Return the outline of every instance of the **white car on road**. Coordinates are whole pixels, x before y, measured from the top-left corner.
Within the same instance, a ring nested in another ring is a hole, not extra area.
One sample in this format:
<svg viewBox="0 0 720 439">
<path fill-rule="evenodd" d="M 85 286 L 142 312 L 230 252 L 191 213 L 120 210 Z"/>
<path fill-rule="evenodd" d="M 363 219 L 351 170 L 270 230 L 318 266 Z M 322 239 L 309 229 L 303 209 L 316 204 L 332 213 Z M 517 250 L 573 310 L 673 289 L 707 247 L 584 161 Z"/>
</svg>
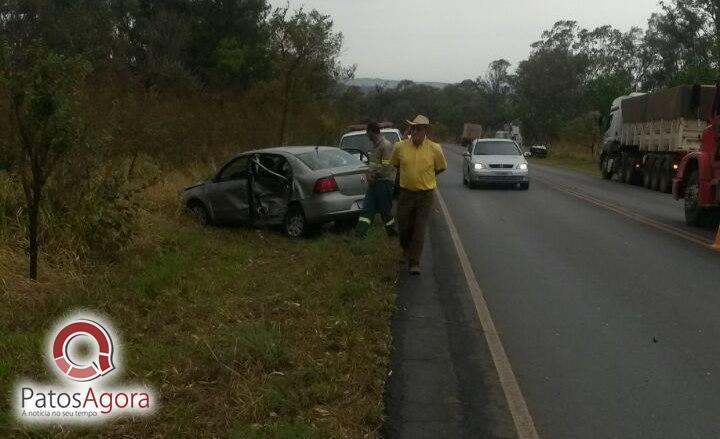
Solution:
<svg viewBox="0 0 720 439">
<path fill-rule="evenodd" d="M 507 139 L 477 139 L 471 144 L 463 155 L 463 184 L 473 187 L 479 184 L 514 184 L 525 190 L 529 189 L 529 175 L 526 155 L 514 141 Z"/>
</svg>

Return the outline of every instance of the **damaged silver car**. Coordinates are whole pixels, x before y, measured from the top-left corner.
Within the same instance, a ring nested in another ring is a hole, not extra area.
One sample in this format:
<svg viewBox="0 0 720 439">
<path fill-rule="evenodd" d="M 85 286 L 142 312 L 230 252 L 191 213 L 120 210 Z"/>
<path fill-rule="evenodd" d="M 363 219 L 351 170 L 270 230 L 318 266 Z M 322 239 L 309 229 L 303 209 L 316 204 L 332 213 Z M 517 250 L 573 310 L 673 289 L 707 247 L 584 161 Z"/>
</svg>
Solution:
<svg viewBox="0 0 720 439">
<path fill-rule="evenodd" d="M 323 223 L 332 222 L 355 222 L 362 211 L 367 184 L 366 175 L 367 168 L 359 159 L 340 149 L 332 147 L 279 147 L 256 150 L 241 154 L 228 162 L 209 180 L 200 182 L 184 190 L 183 200 L 186 207 L 203 225 L 238 223 L 254 226 L 282 226 L 285 233 L 291 237 L 300 237 Z"/>
</svg>

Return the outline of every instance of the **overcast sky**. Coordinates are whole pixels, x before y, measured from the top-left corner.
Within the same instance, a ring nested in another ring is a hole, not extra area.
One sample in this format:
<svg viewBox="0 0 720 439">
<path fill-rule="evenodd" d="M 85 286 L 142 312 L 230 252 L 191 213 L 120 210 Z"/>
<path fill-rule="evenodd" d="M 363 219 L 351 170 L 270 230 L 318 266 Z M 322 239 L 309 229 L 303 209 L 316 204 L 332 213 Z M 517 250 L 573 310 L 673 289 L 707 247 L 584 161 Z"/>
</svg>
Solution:
<svg viewBox="0 0 720 439">
<path fill-rule="evenodd" d="M 650 14 L 659 10 L 658 0 L 434 0 L 290 0 L 289 4 L 293 9 L 303 5 L 332 16 L 337 30 L 343 33 L 345 40 L 342 62 L 347 65 L 357 64 L 356 77 L 374 77 L 400 80 L 456 82 L 483 74 L 492 60 L 505 57 L 515 65 L 528 56 L 531 43 L 538 40 L 543 30 L 551 28 L 554 22 L 563 19 L 572 19 L 589 28 L 609 24 L 624 31 L 635 25 L 645 28 Z M 287 0 L 270 0 L 274 6 L 284 6 Z"/>
</svg>

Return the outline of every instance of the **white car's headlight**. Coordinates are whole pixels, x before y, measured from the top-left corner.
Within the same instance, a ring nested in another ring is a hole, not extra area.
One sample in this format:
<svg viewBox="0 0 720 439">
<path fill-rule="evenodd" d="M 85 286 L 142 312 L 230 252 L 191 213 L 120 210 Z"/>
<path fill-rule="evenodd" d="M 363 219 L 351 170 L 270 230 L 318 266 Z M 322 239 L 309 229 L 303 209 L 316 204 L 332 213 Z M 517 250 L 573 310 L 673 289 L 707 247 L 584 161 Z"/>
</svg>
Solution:
<svg viewBox="0 0 720 439">
<path fill-rule="evenodd" d="M 522 170 L 526 170 L 528 169 L 528 165 L 525 163 L 521 163 L 520 165 L 519 163 L 518 169 Z"/>
<path fill-rule="evenodd" d="M 475 164 L 474 163 L 474 168 L 475 170 L 479 170 L 484 169 L 484 165 L 479 163 Z"/>
</svg>

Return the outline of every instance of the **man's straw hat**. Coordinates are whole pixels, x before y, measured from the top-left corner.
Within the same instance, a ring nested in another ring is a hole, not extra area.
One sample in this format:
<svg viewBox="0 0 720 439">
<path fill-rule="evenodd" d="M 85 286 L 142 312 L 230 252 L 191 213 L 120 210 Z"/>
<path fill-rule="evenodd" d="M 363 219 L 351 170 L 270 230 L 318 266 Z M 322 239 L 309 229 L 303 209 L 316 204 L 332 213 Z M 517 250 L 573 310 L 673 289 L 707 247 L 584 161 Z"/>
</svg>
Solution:
<svg viewBox="0 0 720 439">
<path fill-rule="evenodd" d="M 422 115 L 418 115 L 413 121 L 405 121 L 410 125 L 421 125 L 428 126 L 430 125 L 430 121 L 427 117 Z"/>
</svg>

